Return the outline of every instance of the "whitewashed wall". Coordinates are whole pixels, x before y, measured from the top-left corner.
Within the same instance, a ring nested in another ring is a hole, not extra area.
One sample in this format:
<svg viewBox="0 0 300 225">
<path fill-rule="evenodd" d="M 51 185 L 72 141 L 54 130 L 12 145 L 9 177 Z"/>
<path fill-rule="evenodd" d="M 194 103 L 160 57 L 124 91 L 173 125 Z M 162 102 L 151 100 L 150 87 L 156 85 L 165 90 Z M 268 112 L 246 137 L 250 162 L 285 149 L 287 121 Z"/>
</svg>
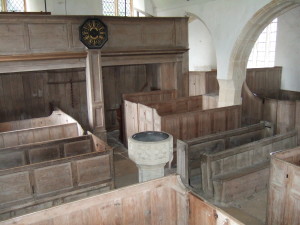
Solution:
<svg viewBox="0 0 300 225">
<path fill-rule="evenodd" d="M 202 1 L 192 0 L 184 4 L 180 1 L 176 0 L 169 8 L 165 7 L 161 9 L 157 8 L 157 16 L 184 16 L 186 12 L 190 12 L 198 16 L 207 26 L 211 33 L 216 51 L 218 78 L 221 79 L 229 79 L 228 68 L 230 57 L 233 47 L 243 28 L 251 17 L 261 8 L 271 1 L 269 0 L 255 0 L 251 1 L 247 0 L 229 0 L 207 1 L 209 0 Z M 195 56 L 190 55 L 189 60 Z"/>
<path fill-rule="evenodd" d="M 215 50 L 212 38 L 208 30 L 204 24 L 198 19 L 196 19 L 189 23 L 189 70 L 192 71 L 209 71 L 212 69 L 216 69 L 216 59 Z"/>
<path fill-rule="evenodd" d="M 102 10 L 101 1 L 99 0 L 90 0 L 86 1 L 80 0 L 48 0 L 46 1 L 47 7 L 47 11 L 52 13 L 50 14 L 55 15 L 100 15 L 102 14 Z M 27 11 L 32 12 L 34 12 L 45 11 L 45 7 L 44 0 L 26 0 Z"/>
<path fill-rule="evenodd" d="M 300 91 L 300 64 L 299 66 L 300 57 L 300 7 L 298 7 L 286 13 L 278 18 L 278 24 L 277 43 L 276 50 L 275 65 L 281 66 L 283 67 L 281 89 L 295 91 Z"/>
</svg>

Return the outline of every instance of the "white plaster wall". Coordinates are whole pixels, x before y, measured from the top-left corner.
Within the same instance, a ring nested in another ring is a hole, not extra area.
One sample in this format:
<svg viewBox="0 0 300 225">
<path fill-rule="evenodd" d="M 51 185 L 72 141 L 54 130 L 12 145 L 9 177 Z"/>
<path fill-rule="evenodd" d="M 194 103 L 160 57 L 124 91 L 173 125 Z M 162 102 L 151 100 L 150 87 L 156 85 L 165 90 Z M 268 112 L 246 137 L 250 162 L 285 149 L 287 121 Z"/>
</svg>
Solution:
<svg viewBox="0 0 300 225">
<path fill-rule="evenodd" d="M 90 0 L 86 1 L 80 0 L 47 0 L 47 11 L 52 13 L 50 14 L 55 15 L 98 15 L 102 14 L 102 8 L 101 1 L 99 0 Z M 32 12 L 41 11 L 45 11 L 44 0 L 26 0 L 27 11 Z"/>
<path fill-rule="evenodd" d="M 231 79 L 230 74 L 228 74 L 228 68 L 230 57 L 233 47 L 243 28 L 251 17 L 261 8 L 271 1 L 269 0 L 203 0 L 205 1 L 197 0 L 192 0 L 183 4 L 176 0 L 168 9 L 165 4 L 163 9 L 157 8 L 157 16 L 184 16 L 186 12 L 190 12 L 198 16 L 207 26 L 211 33 L 216 51 L 218 78 L 221 79 Z"/>
<path fill-rule="evenodd" d="M 156 6 L 155 6 L 153 1 L 151 0 L 145 0 L 145 12 L 146 12 L 151 15 L 155 16 L 157 15 L 156 12 Z"/>
<path fill-rule="evenodd" d="M 46 0 L 47 10 L 49 12 L 53 15 L 102 15 L 102 1 L 100 0 Z M 152 0 L 133 0 L 133 6 L 152 15 L 156 15 L 155 9 L 155 5 L 153 4 Z M 36 12 L 45 11 L 45 5 L 44 0 L 26 0 L 26 6 L 28 12 Z"/>
<path fill-rule="evenodd" d="M 26 0 L 26 7 L 28 12 L 39 12 L 43 11 L 43 12 L 45 11 L 45 7 L 44 0 Z"/>
<path fill-rule="evenodd" d="M 196 19 L 189 23 L 189 70 L 192 71 L 209 71 L 212 69 L 216 69 L 216 60 L 215 49 L 213 43 L 212 38 L 208 30 L 204 24 L 198 19 Z"/>
<path fill-rule="evenodd" d="M 155 10 L 155 6 L 152 0 L 133 0 L 133 7 L 143 11 L 151 15 L 155 16 L 156 14 Z"/>
<path fill-rule="evenodd" d="M 300 7 L 298 7 L 284 14 L 278 18 L 277 44 L 276 48 L 275 65 L 283 67 L 281 89 L 293 91 L 300 91 L 300 38 Z"/>
<path fill-rule="evenodd" d="M 145 11 L 145 1 L 143 0 L 133 0 L 134 9 L 135 8 L 136 8 L 140 10 Z"/>
</svg>

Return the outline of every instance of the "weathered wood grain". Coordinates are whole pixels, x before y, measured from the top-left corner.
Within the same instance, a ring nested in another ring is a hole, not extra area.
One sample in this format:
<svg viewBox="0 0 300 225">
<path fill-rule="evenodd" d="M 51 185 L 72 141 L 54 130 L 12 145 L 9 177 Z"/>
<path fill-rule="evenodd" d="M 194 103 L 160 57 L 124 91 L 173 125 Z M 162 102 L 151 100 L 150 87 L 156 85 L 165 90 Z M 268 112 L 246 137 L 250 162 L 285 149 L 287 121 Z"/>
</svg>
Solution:
<svg viewBox="0 0 300 225">
<path fill-rule="evenodd" d="M 246 82 L 250 90 L 257 95 L 262 97 L 269 98 L 273 98 L 278 99 L 280 95 L 281 81 L 282 67 L 271 67 L 269 68 L 255 68 L 247 69 Z"/>
<path fill-rule="evenodd" d="M 173 135 L 174 141 L 178 138 L 185 140 L 209 134 L 236 128 L 240 127 L 241 119 L 241 106 L 234 106 L 219 108 L 203 110 L 203 99 L 207 96 L 196 96 L 181 98 L 171 99 L 167 101 L 160 101 L 156 102 L 151 99 L 147 99 L 144 103 L 144 98 L 135 97 L 140 94 L 136 94 L 133 96 L 124 96 L 126 103 L 124 110 L 126 115 L 130 115 L 130 118 L 125 117 L 125 128 L 126 130 L 125 135 L 125 140 L 131 135 L 140 131 L 153 130 L 168 132 Z M 137 116 L 131 112 L 129 111 L 133 108 L 136 108 Z M 127 100 L 132 98 L 133 102 L 129 101 Z M 156 92 L 159 96 L 161 93 Z M 143 97 L 146 94 L 142 94 Z"/>
<path fill-rule="evenodd" d="M 216 201 L 225 202 L 230 202 L 242 196 L 245 197 L 250 195 L 257 190 L 260 190 L 267 187 L 268 179 L 268 167 L 270 158 L 269 154 L 278 150 L 287 149 L 297 146 L 297 131 L 293 131 L 288 133 L 265 138 L 255 142 L 250 143 L 229 149 L 214 153 L 205 152 L 201 158 L 202 185 L 203 191 L 209 195 L 214 196 Z M 241 178 L 245 176 L 245 180 Z M 244 180 L 239 184 L 240 180 Z"/>
<path fill-rule="evenodd" d="M 298 203 L 300 195 L 300 188 L 299 184 L 300 174 L 299 162 L 300 158 L 299 153 L 299 147 L 293 149 L 279 152 L 271 155 L 271 160 L 269 190 L 268 198 L 267 221 L 267 225 L 277 225 L 300 224 L 299 208 L 299 204 Z"/>
<path fill-rule="evenodd" d="M 209 203 L 196 196 L 183 186 L 178 177 L 174 175 L 158 179 L 102 194 L 70 203 L 65 204 L 23 216 L 0 222 L 1 225 L 7 225 L 16 223 L 29 225 L 52 224 L 101 224 L 144 225 L 156 224 L 167 225 L 177 225 L 190 224 L 194 225 L 209 224 L 219 224 L 225 221 L 233 225 L 243 224 Z"/>
<path fill-rule="evenodd" d="M 87 135 L 73 138 L 69 138 L 15 147 L 0 149 L 0 189 L 2 190 L 0 194 L 0 220 L 9 217 L 35 211 L 35 210 L 47 208 L 57 204 L 71 201 L 103 191 L 114 187 L 114 179 L 112 149 L 103 141 L 93 135 Z"/>
<path fill-rule="evenodd" d="M 214 153 L 222 151 L 226 149 L 232 148 L 268 137 L 273 135 L 273 130 L 269 123 L 265 122 L 261 122 L 261 123 L 218 133 L 190 139 L 184 141 L 177 139 L 177 171 L 179 175 L 180 173 L 182 179 L 188 182 L 191 186 L 196 185 L 201 185 L 201 158 L 205 152 L 210 153 Z"/>
<path fill-rule="evenodd" d="M 4 148 L 8 147 L 39 142 L 57 139 L 80 136 L 84 133 L 81 127 L 78 122 L 71 117 L 60 110 L 56 110 L 48 117 L 38 118 L 25 120 L 0 123 L 0 148 Z"/>
</svg>

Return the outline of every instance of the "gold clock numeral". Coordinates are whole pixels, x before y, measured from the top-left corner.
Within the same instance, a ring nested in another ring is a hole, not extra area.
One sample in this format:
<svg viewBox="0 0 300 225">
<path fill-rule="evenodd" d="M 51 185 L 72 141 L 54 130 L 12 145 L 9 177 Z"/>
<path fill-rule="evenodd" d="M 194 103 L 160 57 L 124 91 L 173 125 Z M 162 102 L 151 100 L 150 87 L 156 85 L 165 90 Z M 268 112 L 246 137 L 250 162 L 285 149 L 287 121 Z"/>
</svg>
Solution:
<svg viewBox="0 0 300 225">
<path fill-rule="evenodd" d="M 107 29 L 106 27 L 100 20 L 96 19 L 87 19 L 84 24 L 80 27 L 81 41 L 89 48 L 101 48 L 107 40 Z"/>
</svg>

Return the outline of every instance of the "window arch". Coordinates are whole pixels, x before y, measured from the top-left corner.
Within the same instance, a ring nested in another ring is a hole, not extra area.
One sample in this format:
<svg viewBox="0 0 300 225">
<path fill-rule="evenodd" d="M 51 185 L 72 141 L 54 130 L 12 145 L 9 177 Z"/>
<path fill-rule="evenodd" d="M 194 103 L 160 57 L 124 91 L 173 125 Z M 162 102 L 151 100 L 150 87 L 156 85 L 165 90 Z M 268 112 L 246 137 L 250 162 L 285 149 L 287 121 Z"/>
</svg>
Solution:
<svg viewBox="0 0 300 225">
<path fill-rule="evenodd" d="M 252 68 L 269 67 L 273 67 L 275 63 L 276 42 L 277 30 L 277 18 L 276 18 L 264 29 L 258 38 L 253 47 L 250 55 L 248 61 L 247 68 Z"/>
</svg>

